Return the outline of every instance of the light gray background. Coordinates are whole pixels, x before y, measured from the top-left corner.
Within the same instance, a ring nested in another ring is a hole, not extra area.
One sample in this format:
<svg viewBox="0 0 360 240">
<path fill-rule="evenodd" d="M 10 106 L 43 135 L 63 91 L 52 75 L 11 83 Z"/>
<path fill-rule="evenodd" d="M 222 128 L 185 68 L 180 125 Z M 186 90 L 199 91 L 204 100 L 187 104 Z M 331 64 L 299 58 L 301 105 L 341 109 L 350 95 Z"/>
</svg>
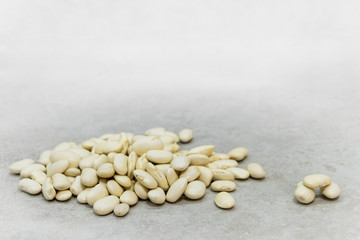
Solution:
<svg viewBox="0 0 360 240">
<path fill-rule="evenodd" d="M 360 155 L 360 105 L 359 82 L 360 50 L 360 1 L 93 1 L 6 1 L 0 1 L 0 158 L 1 190 L 0 219 L 1 239 L 260 239 L 359 239 L 360 221 L 359 159 Z M 17 190 L 18 176 L 9 175 L 7 168 L 12 162 L 29 157 L 36 159 L 40 153 L 64 141 L 80 141 L 107 133 L 125 131 L 140 133 L 155 126 L 163 126 L 175 132 L 187 127 L 194 129 L 194 140 L 181 148 L 187 149 L 200 144 L 215 144 L 217 152 L 226 152 L 236 146 L 247 146 L 250 152 L 248 158 L 239 165 L 244 167 L 252 161 L 263 165 L 268 174 L 264 181 L 249 180 L 237 182 L 239 188 L 232 194 L 237 200 L 235 208 L 229 211 L 220 210 L 213 203 L 214 193 L 209 190 L 201 201 L 180 200 L 177 204 L 154 205 L 148 202 L 139 202 L 124 219 L 112 215 L 101 217 L 94 215 L 90 207 L 78 204 L 75 199 L 65 203 L 45 201 L 41 196 L 30 196 Z M 342 188 L 342 195 L 337 201 L 330 201 L 319 196 L 312 205 L 305 206 L 297 203 L 293 197 L 295 186 L 304 176 L 313 173 L 329 174 Z"/>
</svg>

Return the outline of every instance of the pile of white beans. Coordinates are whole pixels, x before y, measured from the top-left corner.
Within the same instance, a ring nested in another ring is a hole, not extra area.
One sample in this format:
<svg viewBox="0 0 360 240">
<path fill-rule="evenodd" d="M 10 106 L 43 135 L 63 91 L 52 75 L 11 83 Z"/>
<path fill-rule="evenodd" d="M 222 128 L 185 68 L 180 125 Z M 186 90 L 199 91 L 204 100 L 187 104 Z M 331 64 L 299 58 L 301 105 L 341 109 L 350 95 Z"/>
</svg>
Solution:
<svg viewBox="0 0 360 240">
<path fill-rule="evenodd" d="M 300 202 L 304 204 L 308 204 L 313 202 L 316 196 L 315 189 L 319 187 L 321 192 L 326 198 L 331 199 L 335 199 L 339 197 L 341 192 L 340 187 L 334 182 L 332 182 L 329 176 L 322 174 L 312 174 L 314 175 L 309 175 L 305 177 L 302 181 L 298 183 L 294 194 L 296 199 Z"/>
<path fill-rule="evenodd" d="M 204 145 L 188 150 L 180 150 L 179 142 L 186 143 L 192 140 L 193 134 L 190 129 L 183 129 L 178 135 L 163 128 L 153 128 L 146 131 L 144 135 L 136 135 L 123 132 L 119 134 L 107 134 L 97 138 L 92 138 L 79 145 L 73 142 L 65 142 L 58 145 L 52 150 L 44 151 L 39 158 L 38 163 L 31 159 L 24 159 L 13 164 L 8 168 L 12 174 L 20 174 L 19 188 L 23 191 L 30 194 L 42 194 L 46 200 L 68 201 L 74 195 L 79 203 L 92 205 L 95 213 L 99 215 L 106 215 L 113 212 L 117 216 L 125 216 L 129 211 L 130 207 L 136 204 L 140 198 L 144 200 L 148 199 L 155 204 L 164 204 L 164 202 L 177 202 L 183 195 L 190 199 L 200 199 L 205 195 L 208 185 L 214 192 L 220 192 L 215 197 L 214 203 L 221 209 L 231 209 L 235 204 L 234 198 L 228 193 L 236 189 L 235 179 L 245 180 L 250 177 L 258 179 L 264 178 L 266 174 L 262 167 L 256 163 L 247 164 L 247 169 L 239 168 L 238 161 L 242 161 L 248 154 L 248 149 L 241 147 L 236 148 L 227 153 L 214 153 L 215 145 Z"/>
</svg>

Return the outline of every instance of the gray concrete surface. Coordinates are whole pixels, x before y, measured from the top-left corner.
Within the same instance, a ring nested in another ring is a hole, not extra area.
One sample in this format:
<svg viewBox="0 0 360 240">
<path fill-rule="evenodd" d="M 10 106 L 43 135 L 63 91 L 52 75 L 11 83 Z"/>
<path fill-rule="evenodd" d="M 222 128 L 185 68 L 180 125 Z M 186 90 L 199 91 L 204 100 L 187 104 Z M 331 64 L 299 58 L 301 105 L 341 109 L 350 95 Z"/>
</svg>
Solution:
<svg viewBox="0 0 360 240">
<path fill-rule="evenodd" d="M 349 1 L 339 6 L 336 1 L 268 2 L 198 1 L 114 2 L 77 1 L 73 3 L 60 1 L 2 1 L 0 11 L 0 67 L 0 190 L 0 239 L 359 239 L 360 227 L 360 196 L 359 183 L 360 133 L 359 30 L 356 26 L 360 19 L 358 1 Z M 40 153 L 64 141 L 80 142 L 85 139 L 107 133 L 125 131 L 140 133 L 155 126 L 163 126 L 175 132 L 187 127 L 194 130 L 194 141 L 180 148 L 187 149 L 202 144 L 215 144 L 217 152 L 226 152 L 236 146 L 246 146 L 250 152 L 248 158 L 238 165 L 244 167 L 251 162 L 261 163 L 267 172 L 266 180 L 237 181 L 238 188 L 232 194 L 236 200 L 236 207 L 228 211 L 218 209 L 213 202 L 215 194 L 208 189 L 206 196 L 199 201 L 181 200 L 175 204 L 166 203 L 161 207 L 142 201 L 132 208 L 126 217 L 118 218 L 113 215 L 101 217 L 95 215 L 90 207 L 78 204 L 75 199 L 65 203 L 45 201 L 42 196 L 31 196 L 19 191 L 17 187 L 19 177 L 9 174 L 7 168 L 12 162 L 28 157 L 37 159 Z M 320 196 L 310 205 L 301 205 L 294 200 L 293 194 L 297 182 L 310 173 L 327 173 L 342 189 L 342 196 L 333 202 Z"/>
</svg>

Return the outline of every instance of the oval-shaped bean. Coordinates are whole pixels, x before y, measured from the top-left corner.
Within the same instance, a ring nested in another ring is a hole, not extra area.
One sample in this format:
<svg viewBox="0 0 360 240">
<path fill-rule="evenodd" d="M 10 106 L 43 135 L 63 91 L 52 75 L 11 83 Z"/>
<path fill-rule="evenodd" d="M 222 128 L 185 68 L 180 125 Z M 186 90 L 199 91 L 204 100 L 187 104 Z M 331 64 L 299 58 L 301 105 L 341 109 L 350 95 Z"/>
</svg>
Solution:
<svg viewBox="0 0 360 240">
<path fill-rule="evenodd" d="M 187 156 L 188 157 L 190 161 L 190 165 L 205 166 L 210 163 L 210 160 L 208 156 L 203 154 L 192 154 Z"/>
<path fill-rule="evenodd" d="M 128 166 L 127 167 L 128 161 L 128 157 L 126 155 L 122 154 L 116 154 L 114 158 L 114 163 L 113 161 L 114 167 L 114 168 L 117 174 L 121 175 L 125 175 L 127 174 Z"/>
<path fill-rule="evenodd" d="M 74 148 L 72 148 L 67 151 L 69 151 L 73 152 L 77 154 L 81 157 L 81 159 L 90 155 L 91 154 L 88 150 L 78 147 Z"/>
<path fill-rule="evenodd" d="M 233 181 L 225 180 L 217 180 L 219 181 L 214 181 L 211 185 L 211 189 L 214 191 L 227 191 L 225 192 L 234 191 L 236 189 L 236 185 Z"/>
<path fill-rule="evenodd" d="M 209 186 L 211 182 L 213 177 L 213 173 L 211 169 L 208 168 L 203 166 L 199 166 L 200 176 L 199 174 L 198 180 L 203 181 L 207 188 Z"/>
<path fill-rule="evenodd" d="M 108 162 L 108 159 L 106 155 L 103 154 L 98 156 L 94 159 L 92 168 L 96 170 L 103 164 Z"/>
<path fill-rule="evenodd" d="M 50 156 L 50 160 L 52 163 L 56 162 L 60 160 L 64 160 L 64 159 L 69 161 L 69 168 L 77 168 L 81 159 L 81 156 L 78 154 L 74 152 L 68 151 L 64 150 L 66 151 L 53 151 Z"/>
<path fill-rule="evenodd" d="M 156 168 L 161 171 L 165 176 L 167 172 L 167 171 L 171 166 L 170 164 L 158 164 L 157 163 Z"/>
<path fill-rule="evenodd" d="M 114 176 L 115 172 L 114 168 L 112 163 L 103 163 L 97 170 L 97 175 L 102 178 L 110 178 Z"/>
<path fill-rule="evenodd" d="M 35 162 L 34 160 L 30 159 L 25 159 L 18 161 L 14 163 L 9 166 L 9 171 L 12 173 L 16 174 L 20 174 L 21 170 L 29 166 L 34 164 Z"/>
<path fill-rule="evenodd" d="M 50 177 L 47 177 L 44 182 L 42 186 L 42 193 L 45 199 L 50 201 L 54 199 L 56 195 L 56 192 L 52 184 L 52 181 Z"/>
<path fill-rule="evenodd" d="M 135 191 L 130 190 L 126 190 L 120 197 L 120 202 L 122 203 L 126 203 L 131 206 L 134 205 L 138 202 L 138 199 L 137 195 L 133 192 Z"/>
<path fill-rule="evenodd" d="M 322 187 L 321 190 L 322 194 L 326 197 L 330 199 L 334 199 L 339 197 L 341 192 L 339 185 L 334 182 L 331 183 L 331 184 L 325 187 Z"/>
<path fill-rule="evenodd" d="M 237 147 L 239 148 L 235 148 L 231 150 L 228 154 L 229 154 L 230 158 L 238 161 L 242 161 L 247 156 L 248 152 L 248 150 L 246 148 L 242 147 Z"/>
<path fill-rule="evenodd" d="M 87 188 L 81 192 L 77 195 L 77 201 L 80 203 L 87 203 L 87 195 L 91 189 L 92 188 Z"/>
<path fill-rule="evenodd" d="M 163 135 L 158 137 L 161 141 L 163 144 L 163 145 L 174 144 L 176 142 L 176 138 L 175 140 L 172 136 L 168 135 Z"/>
<path fill-rule="evenodd" d="M 124 191 L 124 189 L 114 180 L 111 180 L 107 181 L 107 189 L 109 192 L 109 193 L 118 197 L 120 197 Z"/>
<path fill-rule="evenodd" d="M 114 177 L 115 181 L 121 185 L 122 186 L 126 188 L 132 187 L 131 186 L 131 179 L 127 176 L 115 175 Z"/>
<path fill-rule="evenodd" d="M 109 195 L 105 185 L 99 184 L 97 184 L 96 186 L 90 189 L 86 196 L 87 203 L 92 206 L 96 201 L 105 197 Z"/>
<path fill-rule="evenodd" d="M 52 151 L 50 150 L 49 150 L 42 152 L 42 154 L 40 156 L 38 161 L 39 163 L 44 165 L 45 167 L 50 161 L 50 156 Z"/>
<path fill-rule="evenodd" d="M 330 177 L 324 174 L 312 174 L 314 175 L 309 175 L 305 177 L 304 176 L 303 182 L 304 186 L 308 187 L 309 188 L 316 188 L 323 187 L 327 186 L 331 184 L 331 180 Z"/>
<path fill-rule="evenodd" d="M 20 174 L 21 178 L 28 178 L 30 177 L 32 172 L 37 170 L 44 171 L 45 171 L 45 166 L 41 164 L 36 164 L 38 163 L 34 164 L 33 164 L 26 167 L 21 170 Z"/>
<path fill-rule="evenodd" d="M 97 154 L 93 154 L 95 155 L 92 155 L 85 157 L 81 160 L 80 160 L 79 164 L 79 168 L 82 170 L 86 168 L 92 168 L 94 164 L 95 159 L 100 155 Z"/>
<path fill-rule="evenodd" d="M 196 179 L 200 176 L 200 171 L 198 166 L 191 166 L 189 167 L 185 170 L 185 171 L 180 174 L 180 178 L 185 178 L 190 182 Z"/>
<path fill-rule="evenodd" d="M 146 158 L 146 154 L 144 154 L 140 157 L 139 157 L 136 163 L 135 169 L 140 170 L 144 170 L 146 169 L 146 165 L 148 162 L 148 160 Z"/>
<path fill-rule="evenodd" d="M 113 152 L 117 153 L 121 152 L 122 146 L 121 142 L 113 141 L 102 141 L 104 142 L 100 142 L 95 145 L 95 153 L 100 154 L 107 154 L 111 152 Z"/>
<path fill-rule="evenodd" d="M 33 180 L 26 178 L 22 179 L 21 179 L 18 184 L 19 189 L 27 193 L 35 195 L 39 193 L 40 193 L 42 188 L 40 184 Z"/>
<path fill-rule="evenodd" d="M 176 202 L 182 195 L 185 191 L 188 184 L 188 182 L 187 178 L 180 178 L 177 180 L 172 184 L 167 192 L 166 197 L 166 201 L 171 202 Z"/>
<path fill-rule="evenodd" d="M 153 189 L 148 192 L 148 197 L 150 200 L 152 202 L 156 204 L 163 204 L 165 201 L 165 193 L 163 189 L 158 187 L 154 189 Z"/>
<path fill-rule="evenodd" d="M 159 170 L 158 170 L 156 166 L 155 166 L 150 162 L 148 162 L 146 166 L 146 170 L 157 182 L 159 187 L 166 191 L 168 190 L 169 186 L 166 178 L 164 174 Z"/>
<path fill-rule="evenodd" d="M 186 143 L 190 142 L 192 140 L 193 134 L 192 130 L 188 129 L 184 129 L 180 131 L 179 134 L 179 138 L 181 142 Z"/>
<path fill-rule="evenodd" d="M 55 199 L 59 201 L 65 201 L 69 200 L 72 196 L 72 195 L 71 191 L 67 190 L 60 190 L 62 191 L 58 191 L 56 194 Z"/>
<path fill-rule="evenodd" d="M 110 195 L 96 201 L 93 206 L 94 212 L 99 215 L 106 215 L 112 212 L 119 203 L 119 199 L 117 196 L 111 195 Z"/>
<path fill-rule="evenodd" d="M 207 156 L 209 156 L 214 152 L 215 148 L 215 146 L 213 145 L 201 145 L 203 146 L 199 146 L 194 148 L 189 151 L 189 154 L 203 154 Z"/>
<path fill-rule="evenodd" d="M 228 180 L 233 181 L 235 179 L 233 174 L 230 171 L 222 169 L 213 169 L 212 171 L 213 175 L 213 179 L 214 181 L 219 180 Z"/>
<path fill-rule="evenodd" d="M 215 165 L 217 169 L 223 169 L 234 168 L 238 166 L 238 162 L 234 160 L 229 160 L 223 159 L 225 160 L 218 160 L 211 163 L 211 164 Z"/>
<path fill-rule="evenodd" d="M 171 165 L 172 168 L 177 171 L 184 171 L 189 167 L 190 163 L 190 159 L 186 156 L 179 156 L 177 157 L 176 157 L 172 160 Z"/>
<path fill-rule="evenodd" d="M 205 194 L 206 190 L 206 186 L 205 185 L 202 181 L 196 180 L 192 182 L 191 182 L 188 184 L 186 189 L 184 193 L 187 198 L 195 200 L 198 199 L 202 198 Z"/>
<path fill-rule="evenodd" d="M 164 145 L 163 150 L 164 150 L 168 151 L 172 153 L 176 153 L 180 148 L 181 147 L 177 144 L 175 143 L 173 144 L 168 144 Z"/>
<path fill-rule="evenodd" d="M 155 189 L 158 185 L 157 181 L 147 172 L 142 170 L 134 170 L 134 172 L 133 172 L 135 177 L 139 182 L 140 183 L 144 186 L 149 189 Z"/>
<path fill-rule="evenodd" d="M 131 180 L 133 177 L 133 171 L 135 170 L 136 164 L 138 158 L 137 154 L 133 151 L 129 154 L 128 161 L 128 170 L 127 175 Z"/>
<path fill-rule="evenodd" d="M 148 192 L 149 190 L 139 182 L 136 182 L 134 186 L 134 191 L 139 198 L 144 200 L 148 199 Z"/>
<path fill-rule="evenodd" d="M 98 182 L 98 178 L 96 170 L 92 168 L 86 168 L 82 170 L 81 177 L 81 182 L 84 186 L 88 187 L 92 187 L 96 185 Z"/>
<path fill-rule="evenodd" d="M 235 167 L 237 168 L 228 168 L 227 170 L 234 174 L 235 179 L 239 179 L 244 180 L 249 178 L 250 174 L 246 169 L 239 168 Z"/>
<path fill-rule="evenodd" d="M 64 173 L 66 176 L 75 177 L 80 175 L 81 174 L 81 170 L 77 168 L 68 168 Z"/>
<path fill-rule="evenodd" d="M 315 197 L 315 192 L 314 190 L 303 185 L 303 182 L 299 182 L 301 183 L 298 183 L 294 194 L 296 199 L 300 202 L 304 204 L 308 204 L 314 201 Z"/>
<path fill-rule="evenodd" d="M 117 205 L 114 210 L 114 214 L 117 216 L 121 217 L 126 215 L 127 214 L 128 214 L 130 208 L 128 204 L 124 203 L 121 203 Z"/>
<path fill-rule="evenodd" d="M 173 154 L 171 152 L 164 150 L 151 150 L 146 153 L 146 157 L 148 160 L 149 161 L 154 162 L 152 163 L 163 164 L 170 163 L 173 158 Z"/>
<path fill-rule="evenodd" d="M 75 177 L 72 177 L 66 176 L 70 183 L 71 184 L 75 181 Z"/>
<path fill-rule="evenodd" d="M 69 161 L 64 159 L 65 160 L 60 160 L 53 163 L 49 163 L 47 166 L 47 175 L 48 177 L 52 177 L 54 174 L 59 173 L 64 173 L 69 166 Z"/>
<path fill-rule="evenodd" d="M 36 170 L 32 172 L 30 176 L 32 180 L 36 181 L 37 182 L 42 185 L 46 179 L 47 177 L 47 176 L 44 172 L 39 170 Z"/>
<path fill-rule="evenodd" d="M 161 136 L 165 134 L 166 130 L 165 128 L 159 127 L 155 127 L 157 128 L 152 128 L 147 130 L 145 133 L 146 136 Z"/>
<path fill-rule="evenodd" d="M 266 172 L 263 169 L 260 164 L 254 163 L 250 163 L 249 165 L 248 163 L 247 169 L 250 175 L 250 177 L 257 179 L 260 179 L 265 177 L 266 176 Z"/>
<path fill-rule="evenodd" d="M 65 190 L 69 189 L 70 185 L 70 181 L 68 179 L 65 175 L 60 173 L 57 173 L 53 175 L 52 178 L 53 185 L 56 190 Z"/>
<path fill-rule="evenodd" d="M 212 162 L 219 160 L 225 160 L 230 159 L 230 156 L 228 154 L 220 153 L 213 153 L 209 158 L 211 163 Z"/>
<path fill-rule="evenodd" d="M 215 198 L 215 204 L 220 208 L 225 209 L 229 209 L 233 207 L 234 207 L 235 203 L 235 199 L 227 192 L 221 192 L 217 194 Z"/>
<path fill-rule="evenodd" d="M 169 185 L 170 187 L 178 178 L 178 176 L 173 168 L 169 168 L 166 173 L 166 178 Z"/>
<path fill-rule="evenodd" d="M 71 185 L 70 188 L 71 193 L 76 196 L 81 192 L 85 190 L 86 187 L 81 183 L 81 178 L 80 176 L 76 176 L 74 181 Z"/>
<path fill-rule="evenodd" d="M 90 139 L 85 141 L 80 145 L 85 149 L 91 151 L 94 146 L 95 146 L 96 142 L 94 140 Z"/>
<path fill-rule="evenodd" d="M 67 150 L 72 148 L 77 147 L 76 143 L 72 142 L 64 142 L 59 144 L 52 150 L 55 151 L 62 151 Z"/>
<path fill-rule="evenodd" d="M 145 153 L 151 150 L 161 150 L 163 149 L 163 145 L 161 141 L 158 138 L 154 137 L 145 137 L 147 138 L 140 139 L 133 143 L 132 148 L 133 148 L 133 152 L 134 150 L 138 156 L 140 156 Z"/>
</svg>

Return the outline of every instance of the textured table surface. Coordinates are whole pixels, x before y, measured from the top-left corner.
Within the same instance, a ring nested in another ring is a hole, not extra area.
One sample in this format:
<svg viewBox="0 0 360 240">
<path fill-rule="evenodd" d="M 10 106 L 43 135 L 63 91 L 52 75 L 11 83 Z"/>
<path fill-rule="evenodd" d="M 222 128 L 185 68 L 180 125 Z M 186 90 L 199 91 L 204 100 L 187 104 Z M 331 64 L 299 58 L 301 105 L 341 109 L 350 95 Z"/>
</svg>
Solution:
<svg viewBox="0 0 360 240">
<path fill-rule="evenodd" d="M 267 3 L 218 1 L 180 2 L 166 1 L 134 3 L 109 1 L 103 3 L 92 1 L 62 2 L 46 1 L 3 1 L 0 10 L 1 27 L 0 118 L 0 225 L 1 239 L 349 239 L 359 239 L 360 227 L 360 117 L 359 30 L 356 26 L 360 19 L 358 14 L 359 4 L 354 1 L 340 7 L 334 1 L 304 2 L 291 5 L 286 1 L 279 1 L 280 5 Z M 80 142 L 91 137 L 124 131 L 140 134 L 150 127 L 162 126 L 176 132 L 186 127 L 194 130 L 194 141 L 180 147 L 186 149 L 203 144 L 215 144 L 217 152 L 226 152 L 236 146 L 246 146 L 250 154 L 239 166 L 244 167 L 251 162 L 260 163 L 268 173 L 264 180 L 237 181 L 238 188 L 232 194 L 236 200 L 236 206 L 227 212 L 214 206 L 215 193 L 208 189 L 204 198 L 198 201 L 182 199 L 175 204 L 166 203 L 160 207 L 146 201 L 140 201 L 125 218 L 117 218 L 113 214 L 101 217 L 94 214 L 91 207 L 77 203 L 75 197 L 66 203 L 45 201 L 41 195 L 31 196 L 17 189 L 19 177 L 9 174 L 7 167 L 13 162 L 25 158 L 37 159 L 40 153 L 64 141 Z M 306 175 L 312 173 L 327 173 L 342 189 L 342 196 L 333 202 L 318 195 L 311 205 L 300 205 L 293 197 L 296 184 Z"/>
</svg>

